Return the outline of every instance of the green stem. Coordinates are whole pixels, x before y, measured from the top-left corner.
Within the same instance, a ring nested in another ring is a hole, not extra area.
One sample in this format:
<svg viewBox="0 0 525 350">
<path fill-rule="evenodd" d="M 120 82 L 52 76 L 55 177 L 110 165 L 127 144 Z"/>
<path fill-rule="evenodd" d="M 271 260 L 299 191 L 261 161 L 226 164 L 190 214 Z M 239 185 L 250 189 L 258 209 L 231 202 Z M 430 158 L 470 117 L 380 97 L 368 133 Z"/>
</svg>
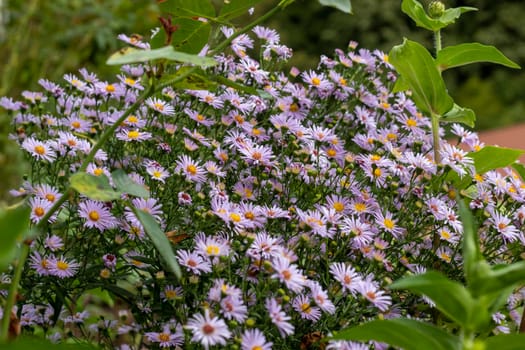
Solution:
<svg viewBox="0 0 525 350">
<path fill-rule="evenodd" d="M 440 151 L 440 147 L 439 126 L 439 122 L 440 116 L 433 113 L 432 113 L 431 117 L 433 142 L 434 158 L 435 163 L 438 165 L 441 163 Z"/>
<path fill-rule="evenodd" d="M 434 32 L 434 46 L 436 57 L 438 53 L 440 50 L 441 52 L 442 47 L 441 30 L 438 30 Z"/>
<path fill-rule="evenodd" d="M 212 56 L 218 52 L 220 52 L 230 45 L 233 40 L 239 36 L 246 33 L 259 24 L 266 21 L 266 20 L 274 15 L 281 10 L 288 6 L 296 0 L 281 0 L 277 6 L 272 9 L 262 16 L 258 18 L 254 21 L 234 33 L 229 37 L 217 45 L 214 49 L 210 51 L 210 55 Z"/>
<path fill-rule="evenodd" d="M 6 302 L 3 312 L 3 316 L 1 325 L 0 336 L 0 343 L 5 343 L 8 339 L 9 335 L 8 332 L 10 323 L 10 319 L 11 311 L 15 303 L 18 287 L 21 277 L 25 262 L 29 253 L 29 245 L 23 242 L 20 254 L 15 270 L 9 289 L 9 291 Z"/>
</svg>

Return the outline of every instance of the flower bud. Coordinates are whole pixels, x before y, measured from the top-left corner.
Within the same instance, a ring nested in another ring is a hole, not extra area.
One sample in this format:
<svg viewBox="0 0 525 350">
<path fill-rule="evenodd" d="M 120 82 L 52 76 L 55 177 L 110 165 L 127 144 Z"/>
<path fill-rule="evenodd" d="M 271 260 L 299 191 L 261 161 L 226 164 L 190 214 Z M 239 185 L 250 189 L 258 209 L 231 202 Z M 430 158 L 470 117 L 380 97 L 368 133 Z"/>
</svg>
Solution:
<svg viewBox="0 0 525 350">
<path fill-rule="evenodd" d="M 444 14 L 445 10 L 445 5 L 440 1 L 432 1 L 429 5 L 428 10 L 429 16 L 432 18 L 439 18 Z"/>
</svg>

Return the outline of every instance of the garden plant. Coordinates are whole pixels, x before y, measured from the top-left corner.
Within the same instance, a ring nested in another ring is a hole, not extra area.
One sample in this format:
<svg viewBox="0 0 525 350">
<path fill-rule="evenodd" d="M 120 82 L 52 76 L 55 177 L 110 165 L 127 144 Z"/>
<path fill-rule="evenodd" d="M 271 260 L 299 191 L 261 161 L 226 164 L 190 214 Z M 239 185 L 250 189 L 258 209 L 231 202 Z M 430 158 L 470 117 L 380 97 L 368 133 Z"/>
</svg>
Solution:
<svg viewBox="0 0 525 350">
<path fill-rule="evenodd" d="M 388 349 L 387 343 L 411 350 L 424 343 L 435 349 L 518 349 L 522 335 L 494 335 L 518 332 L 525 300 L 523 250 L 525 243 L 525 168 L 516 161 L 523 151 L 486 145 L 462 124 L 474 126 L 474 112 L 452 102 L 441 75 L 445 69 L 476 62 L 489 62 L 519 68 L 495 48 L 475 43 L 441 48 L 441 30 L 474 8 L 447 8 L 434 1 L 428 11 L 416 0 L 403 0 L 402 9 L 420 26 L 432 31 L 437 39 L 433 54 L 420 44 L 406 39 L 389 53 L 362 48 L 355 42 L 321 58 L 315 70 L 283 69 L 293 50 L 281 43 L 279 34 L 263 22 L 295 1 L 281 0 L 268 13 L 256 13 L 257 0 L 206 1 L 168 0 L 157 2 L 164 13 L 157 28 L 147 35 L 120 34 L 119 38 L 129 46 L 110 56 L 107 63 L 121 66 L 121 73 L 109 82 L 84 69 L 65 76 L 62 84 L 40 78 L 41 92 L 24 91 L 22 101 L 0 98 L 5 114 L 0 125 L 9 137 L 2 141 L 2 172 L 24 173 L 24 184 L 10 191 L 11 198 L 0 209 L 0 288 L 1 311 L 0 342 L 15 349 L 35 345 L 62 348 L 154 349 L 160 348 L 233 349 Z M 349 0 L 319 0 L 323 4 L 351 13 Z M 241 29 L 233 26 L 239 16 L 248 16 L 251 21 Z M 444 141 L 444 131 L 454 134 L 458 142 Z"/>
</svg>

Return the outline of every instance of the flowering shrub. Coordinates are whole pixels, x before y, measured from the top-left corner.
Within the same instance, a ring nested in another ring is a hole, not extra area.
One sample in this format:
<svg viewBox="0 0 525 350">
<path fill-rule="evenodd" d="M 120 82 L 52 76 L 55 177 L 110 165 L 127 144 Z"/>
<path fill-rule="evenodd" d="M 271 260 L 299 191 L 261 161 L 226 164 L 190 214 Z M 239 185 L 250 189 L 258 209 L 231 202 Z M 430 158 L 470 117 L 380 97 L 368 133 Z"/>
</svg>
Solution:
<svg viewBox="0 0 525 350">
<path fill-rule="evenodd" d="M 463 230 L 457 211 L 456 188 L 462 188 L 481 227 L 482 251 L 489 262 L 519 261 L 524 242 L 525 187 L 514 169 L 493 170 L 477 168 L 471 152 L 485 149 L 475 134 L 454 123 L 451 128 L 459 143 L 441 145 L 441 164 L 434 163 L 430 120 L 418 111 L 408 94 L 391 91 L 397 78 L 384 52 L 361 49 L 352 41 L 346 51 L 337 50 L 332 58 L 322 56 L 317 70 L 284 72 L 280 67 L 292 54 L 272 29 L 258 26 L 232 40 L 230 53 L 215 54 L 217 65 L 207 68 L 207 75 L 226 78 L 232 83 L 211 83 L 204 89 L 167 85 L 159 94 L 141 98 L 158 72 L 150 63 L 124 65 L 115 82 L 100 81 L 95 74 L 81 69 L 80 75 L 66 75 L 64 85 L 40 79 L 44 92 L 25 92 L 23 103 L 2 97 L 1 104 L 13 119 L 12 137 L 26 153 L 32 170 L 27 182 L 12 195 L 28 198 L 31 224 L 46 226 L 46 234 L 34 237 L 21 281 L 17 313 L 24 333 L 44 334 L 55 342 L 77 339 L 111 348 L 215 347 L 250 349 L 293 349 L 317 346 L 333 331 L 378 317 L 391 318 L 401 316 L 438 321 L 431 301 L 400 291 L 386 291 L 388 284 L 404 275 L 436 268 L 453 279 L 462 279 L 462 261 L 458 250 Z M 495 332 L 509 332 L 519 324 L 524 291 L 516 290 L 509 298 L 506 306 L 493 316 Z M 80 173 L 92 174 L 74 189 L 96 183 L 100 192 L 114 191 L 124 177 L 130 190 L 117 198 L 69 192 L 70 180 Z M 164 259 L 150 233 L 144 211 L 169 239 L 182 275 Z M 85 168 L 81 165 L 104 130 L 114 126 L 116 131 Z M 333 340 L 326 347 L 332 349 L 386 348 L 378 343 L 362 344 Z M 134 37 L 120 37 L 140 49 L 148 50 L 148 44 Z M 168 76 L 184 68 L 175 64 L 164 67 Z M 2 274 L 2 286 L 10 285 L 10 273 Z M 46 215 L 56 202 L 61 205 L 53 215 Z M 122 123 L 114 123 L 135 105 Z M 224 28 L 224 37 L 234 34 Z"/>
</svg>

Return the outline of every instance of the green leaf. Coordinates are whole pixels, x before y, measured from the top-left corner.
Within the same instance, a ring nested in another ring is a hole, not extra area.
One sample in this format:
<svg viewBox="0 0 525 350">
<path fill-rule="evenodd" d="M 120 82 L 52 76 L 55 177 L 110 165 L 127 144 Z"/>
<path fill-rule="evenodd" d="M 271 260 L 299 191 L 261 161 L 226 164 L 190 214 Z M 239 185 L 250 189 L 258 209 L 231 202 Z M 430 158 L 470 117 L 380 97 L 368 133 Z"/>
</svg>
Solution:
<svg viewBox="0 0 525 350">
<path fill-rule="evenodd" d="M 205 22 L 194 19 L 181 18 L 173 20 L 173 24 L 178 26 L 178 30 L 173 33 L 171 43 L 176 50 L 192 54 L 198 54 L 207 43 L 208 43 L 211 31 L 211 26 L 209 22 Z M 215 64 L 209 64 L 208 62 L 207 67 Z M 211 58 L 207 57 L 208 61 Z"/>
<path fill-rule="evenodd" d="M 112 172 L 112 178 L 116 188 L 118 192 L 129 194 L 137 197 L 148 198 L 151 196 L 147 188 L 143 185 L 141 185 L 133 181 L 121 168 Z"/>
<path fill-rule="evenodd" d="M 0 209 L 0 242 L 1 240 L 0 249 L 0 272 L 5 270 L 9 263 L 15 258 L 17 250 L 17 244 L 29 229 L 30 215 L 31 209 L 25 205 L 20 205 L 14 208 L 4 209 Z"/>
<path fill-rule="evenodd" d="M 349 0 L 319 0 L 319 3 L 324 6 L 328 6 L 336 8 L 341 11 L 350 14 L 352 14 L 352 8 L 351 1 Z"/>
<path fill-rule="evenodd" d="M 177 278 L 180 279 L 182 274 L 178 263 L 176 259 L 168 239 L 155 220 L 152 215 L 141 210 L 134 208 L 133 210 L 139 220 L 153 243 L 155 247 L 166 263 L 168 270 L 174 273 Z"/>
<path fill-rule="evenodd" d="M 488 62 L 502 65 L 519 70 L 520 66 L 509 59 L 500 51 L 493 46 L 478 44 L 480 43 L 466 43 L 453 46 L 446 47 L 439 51 L 436 58 L 436 62 L 440 71 L 473 63 L 484 62 Z"/>
<path fill-rule="evenodd" d="M 332 339 L 341 340 L 370 341 L 372 340 L 386 343 L 407 350 L 419 350 L 423 349 L 442 350 L 458 350 L 462 347 L 459 338 L 433 325 L 416 320 L 397 318 L 398 319 L 380 320 L 376 320 L 347 329 L 342 330 L 332 337 Z"/>
<path fill-rule="evenodd" d="M 211 18 L 216 16 L 215 9 L 213 5 L 210 0 L 168 0 L 159 2 L 159 7 L 160 11 L 164 13 L 168 13 L 174 16 L 179 17 L 185 16 L 188 17 L 198 17 Z"/>
<path fill-rule="evenodd" d="M 412 97 L 418 108 L 422 111 L 428 114 L 432 114 L 443 115 L 454 107 L 452 98 L 448 95 L 446 87 L 442 77 L 435 64 L 434 60 L 428 51 L 423 46 L 416 42 L 405 39 L 403 44 L 393 47 L 389 54 L 389 60 L 395 68 L 412 92 Z"/>
<path fill-rule="evenodd" d="M 262 0 L 230 0 L 229 2 L 224 4 L 220 10 L 219 15 L 219 19 L 227 20 L 241 16 L 247 13 L 248 9 L 254 6 Z"/>
<path fill-rule="evenodd" d="M 454 281 L 448 279 L 440 273 L 435 271 L 429 271 L 423 274 L 410 276 L 394 282 L 388 287 L 391 289 L 406 289 L 416 293 L 424 295 L 430 298 L 436 305 L 439 310 L 448 317 L 463 327 L 467 328 L 471 327 L 470 321 L 474 310 L 475 302 L 467 289 L 462 285 Z"/>
<path fill-rule="evenodd" d="M 453 108 L 446 113 L 440 118 L 440 122 L 445 122 L 462 123 L 470 127 L 474 127 L 476 119 L 476 115 L 475 115 L 474 111 L 468 108 L 464 108 L 454 103 Z"/>
<path fill-rule="evenodd" d="M 404 80 L 402 76 L 398 76 L 395 82 L 394 86 L 392 90 L 393 93 L 405 91 L 410 89 L 410 87 L 406 81 Z"/>
<path fill-rule="evenodd" d="M 525 150 L 514 149 L 495 146 L 484 146 L 481 150 L 467 154 L 474 160 L 475 169 L 477 173 L 482 174 L 488 171 L 512 165 L 519 157 L 525 153 Z"/>
<path fill-rule="evenodd" d="M 460 219 L 463 225 L 463 244 L 462 248 L 463 252 L 464 271 L 467 282 L 467 286 L 477 282 L 476 278 L 479 276 L 476 273 L 476 267 L 479 262 L 484 261 L 479 244 L 477 225 L 471 212 L 463 200 L 459 197 L 458 202 Z"/>
<path fill-rule="evenodd" d="M 422 4 L 415 0 L 403 0 L 401 10 L 410 17 L 416 24 L 418 26 L 434 32 L 443 28 L 455 22 L 456 19 L 460 17 L 462 13 L 473 11 L 477 11 L 477 9 L 472 7 L 465 7 L 451 8 L 446 10 L 440 18 L 431 18 L 426 12 Z"/>
<path fill-rule="evenodd" d="M 513 286 L 525 282 L 525 260 L 508 265 L 500 265 L 480 275 L 472 286 L 472 289 L 475 290 L 477 295 L 482 295 L 500 292 L 511 286 Z"/>
<path fill-rule="evenodd" d="M 502 350 L 521 350 L 524 348 L 525 340 L 525 334 L 497 334 L 499 335 L 488 337 L 485 341 L 486 349 L 489 350 L 493 349 Z"/>
<path fill-rule="evenodd" d="M 99 176 L 96 176 L 89 173 L 80 172 L 73 174 L 70 178 L 70 183 L 71 187 L 81 194 L 82 194 L 93 200 L 102 201 L 107 202 L 121 198 L 122 192 L 114 190 L 111 186 L 107 177 L 103 174 Z"/>
<path fill-rule="evenodd" d="M 106 63 L 109 65 L 118 65 L 150 61 L 160 59 L 164 59 L 171 60 L 183 63 L 188 63 L 204 67 L 216 65 L 216 62 L 213 58 L 195 55 L 177 51 L 171 46 L 166 46 L 161 48 L 149 50 L 143 50 L 132 48 L 128 48 L 121 52 L 122 50 L 110 56 Z"/>
</svg>

